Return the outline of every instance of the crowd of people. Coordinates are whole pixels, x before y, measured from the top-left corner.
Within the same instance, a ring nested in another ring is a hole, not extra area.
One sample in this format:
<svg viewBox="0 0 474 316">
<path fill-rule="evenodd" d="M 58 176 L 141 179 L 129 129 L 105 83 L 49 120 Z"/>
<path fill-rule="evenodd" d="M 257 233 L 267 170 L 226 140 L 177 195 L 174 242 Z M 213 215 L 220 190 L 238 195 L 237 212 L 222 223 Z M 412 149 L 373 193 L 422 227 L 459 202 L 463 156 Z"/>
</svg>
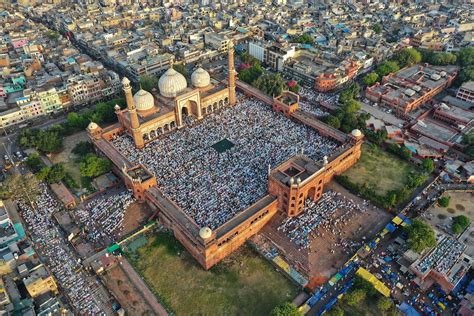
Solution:
<svg viewBox="0 0 474 316">
<path fill-rule="evenodd" d="M 61 210 L 61 205 L 50 193 L 46 184 L 41 183 L 41 189 L 42 191 L 37 200 L 34 208 L 28 203 L 24 201 L 18 201 L 19 209 L 33 240 L 35 243 L 36 249 L 42 259 L 58 281 L 61 287 L 68 297 L 73 307 L 82 314 L 94 315 L 101 314 L 100 304 L 94 294 L 96 284 L 87 277 L 86 273 L 80 270 L 81 265 L 73 251 L 68 245 L 68 241 L 64 237 L 56 224 L 52 221 L 52 214 L 57 211 Z"/>
<path fill-rule="evenodd" d="M 314 114 L 319 117 L 327 116 L 329 113 L 323 105 L 323 104 L 327 104 L 331 106 L 337 106 L 339 97 L 339 93 L 319 93 L 312 89 L 307 89 L 303 87 L 299 90 L 300 100 L 300 109 L 310 112 Z"/>
<path fill-rule="evenodd" d="M 87 233 L 89 240 L 96 244 L 107 245 L 115 241 L 115 237 L 119 235 L 123 228 L 123 223 L 125 212 L 129 205 L 135 201 L 131 192 L 127 191 L 123 191 L 116 194 L 101 196 L 103 197 L 96 198 L 85 204 L 83 208 L 78 208 L 75 213 Z"/>
<path fill-rule="evenodd" d="M 291 241 L 295 243 L 299 248 L 299 250 L 306 249 L 310 246 L 312 237 L 321 236 L 321 232 L 315 232 L 317 228 L 322 227 L 337 236 L 342 236 L 341 226 L 346 223 L 354 212 L 364 212 L 365 206 L 357 204 L 352 200 L 345 198 L 341 193 L 333 191 L 326 191 L 319 200 L 315 202 L 310 199 L 305 200 L 305 207 L 302 213 L 296 217 L 287 217 L 277 229 L 285 233 Z M 338 217 L 333 217 L 334 213 L 341 209 L 346 211 Z M 350 246 L 341 240 L 340 247 Z"/>
<path fill-rule="evenodd" d="M 152 142 L 143 149 L 136 149 L 130 137 L 122 136 L 113 140 L 114 146 L 132 162 L 143 164 L 157 176 L 158 185 L 165 195 L 174 201 L 202 227 L 207 226 L 214 229 L 227 221 L 240 211 L 248 207 L 266 194 L 268 168 L 274 168 L 296 153 L 302 153 L 317 161 L 330 154 L 338 147 L 337 143 L 318 134 L 315 130 L 286 118 L 272 111 L 270 107 L 255 99 L 245 99 L 239 95 L 240 101 L 236 106 L 222 109 L 190 127 L 178 130 Z M 210 146 L 224 139 L 230 140 L 235 146 L 220 153 Z"/>
<path fill-rule="evenodd" d="M 301 97 L 299 103 L 299 107 L 301 110 L 315 114 L 318 117 L 323 117 L 329 115 L 329 112 L 325 108 L 320 105 L 320 102 L 325 101 L 331 102 L 332 98 L 327 96 L 321 93 L 318 93 L 311 89 L 306 89 L 302 87 L 299 93 Z"/>
</svg>

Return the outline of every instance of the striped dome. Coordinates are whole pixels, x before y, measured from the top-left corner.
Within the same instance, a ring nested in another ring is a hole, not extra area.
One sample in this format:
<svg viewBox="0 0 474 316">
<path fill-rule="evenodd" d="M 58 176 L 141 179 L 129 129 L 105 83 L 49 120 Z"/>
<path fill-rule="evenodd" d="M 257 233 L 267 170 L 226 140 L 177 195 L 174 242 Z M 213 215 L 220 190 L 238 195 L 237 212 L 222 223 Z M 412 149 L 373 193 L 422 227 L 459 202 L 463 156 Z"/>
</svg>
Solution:
<svg viewBox="0 0 474 316">
<path fill-rule="evenodd" d="M 158 83 L 158 87 L 161 95 L 165 97 L 175 97 L 184 91 L 187 87 L 187 82 L 185 77 L 180 73 L 176 71 L 172 68 L 170 68 L 161 76 Z"/>
<path fill-rule="evenodd" d="M 135 93 L 134 98 L 133 96 L 135 106 L 137 110 L 142 111 L 148 110 L 154 107 L 154 99 L 152 94 L 142 89 L 139 90 L 139 91 Z"/>
<path fill-rule="evenodd" d="M 210 83 L 210 76 L 208 72 L 202 68 L 199 68 L 193 72 L 191 76 L 191 81 L 193 86 L 199 88 L 203 88 L 209 85 Z"/>
</svg>

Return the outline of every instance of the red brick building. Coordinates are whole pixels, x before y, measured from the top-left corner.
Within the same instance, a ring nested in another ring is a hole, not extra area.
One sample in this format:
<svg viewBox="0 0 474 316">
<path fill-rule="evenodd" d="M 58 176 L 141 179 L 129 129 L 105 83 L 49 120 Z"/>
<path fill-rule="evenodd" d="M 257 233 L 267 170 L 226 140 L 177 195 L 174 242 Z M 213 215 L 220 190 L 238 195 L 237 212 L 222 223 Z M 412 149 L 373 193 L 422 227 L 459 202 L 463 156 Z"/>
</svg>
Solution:
<svg viewBox="0 0 474 316">
<path fill-rule="evenodd" d="M 446 88 L 450 86 L 457 75 L 459 68 L 455 66 L 446 66 L 444 67 L 425 65 L 417 65 L 409 67 L 383 77 L 382 82 L 367 88 L 365 92 L 367 98 L 372 101 L 394 108 L 396 114 L 402 117 L 429 101 L 435 96 Z"/>
</svg>

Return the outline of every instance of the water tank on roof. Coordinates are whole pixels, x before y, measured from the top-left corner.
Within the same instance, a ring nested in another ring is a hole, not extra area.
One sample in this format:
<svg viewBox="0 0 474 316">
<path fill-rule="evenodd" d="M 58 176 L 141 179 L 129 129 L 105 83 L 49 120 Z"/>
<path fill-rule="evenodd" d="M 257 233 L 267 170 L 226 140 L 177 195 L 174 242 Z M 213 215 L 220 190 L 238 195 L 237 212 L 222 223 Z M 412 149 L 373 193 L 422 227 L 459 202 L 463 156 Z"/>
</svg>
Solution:
<svg viewBox="0 0 474 316">
<path fill-rule="evenodd" d="M 439 74 L 432 74 L 430 78 L 435 81 L 439 80 L 441 77 Z"/>
<path fill-rule="evenodd" d="M 421 91 L 421 87 L 419 85 L 415 85 L 413 88 L 413 90 L 417 92 Z"/>
<path fill-rule="evenodd" d="M 447 73 L 445 71 L 441 71 L 443 72 L 440 72 L 441 77 L 446 77 Z"/>
<path fill-rule="evenodd" d="M 415 94 L 415 91 L 411 89 L 406 89 L 404 92 L 406 95 L 411 97 L 412 96 Z"/>
<path fill-rule="evenodd" d="M 449 106 L 444 103 L 441 103 L 440 105 L 442 109 L 448 110 L 451 108 Z"/>
<path fill-rule="evenodd" d="M 418 121 L 417 123 L 421 126 L 425 128 L 428 126 L 422 121 Z"/>
</svg>

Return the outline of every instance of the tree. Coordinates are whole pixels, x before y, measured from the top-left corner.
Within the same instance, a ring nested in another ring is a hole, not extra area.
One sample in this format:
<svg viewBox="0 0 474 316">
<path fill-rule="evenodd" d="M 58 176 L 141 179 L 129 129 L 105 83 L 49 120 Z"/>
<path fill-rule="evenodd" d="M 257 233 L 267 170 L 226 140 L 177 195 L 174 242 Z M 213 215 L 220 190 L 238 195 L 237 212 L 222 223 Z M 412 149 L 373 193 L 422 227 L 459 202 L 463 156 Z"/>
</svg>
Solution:
<svg viewBox="0 0 474 316">
<path fill-rule="evenodd" d="M 373 26 L 373 30 L 376 34 L 380 34 L 382 32 L 382 28 L 380 24 L 376 24 Z"/>
<path fill-rule="evenodd" d="M 474 47 L 464 47 L 466 48 L 461 48 L 457 56 L 458 63 L 462 66 L 464 67 L 469 66 L 473 66 L 474 64 Z"/>
<path fill-rule="evenodd" d="M 422 55 L 416 49 L 412 48 L 405 48 L 401 50 L 396 54 L 396 62 L 397 60 L 399 66 L 403 68 L 404 67 L 410 66 L 421 62 L 422 58 Z"/>
<path fill-rule="evenodd" d="M 339 119 L 335 116 L 333 115 L 329 115 L 325 118 L 325 122 L 330 126 L 334 128 L 339 129 L 341 125 L 341 123 Z"/>
<path fill-rule="evenodd" d="M 91 121 L 98 123 L 112 123 L 116 121 L 117 119 L 114 108 L 115 104 L 111 102 L 108 102 L 104 103 L 102 102 L 97 104 L 94 113 L 99 117 L 96 119 Z"/>
<path fill-rule="evenodd" d="M 43 169 L 44 164 L 41 159 L 39 155 L 37 153 L 33 153 L 29 155 L 25 163 L 32 171 L 34 173 L 38 172 L 42 167 Z"/>
<path fill-rule="evenodd" d="M 272 96 L 276 96 L 280 95 L 283 91 L 285 87 L 285 84 L 283 80 L 280 76 L 279 74 L 266 74 L 262 76 L 261 76 L 256 80 L 253 83 L 254 86 L 260 90 L 268 95 Z"/>
<path fill-rule="evenodd" d="M 347 113 L 355 113 L 360 110 L 361 106 L 359 102 L 353 99 L 349 100 L 343 105 L 343 107 L 344 111 Z"/>
<path fill-rule="evenodd" d="M 142 89 L 143 89 L 150 92 L 153 88 L 157 88 L 158 86 L 158 79 L 156 76 L 152 75 L 144 75 L 140 76 L 139 82 Z"/>
<path fill-rule="evenodd" d="M 427 49 L 418 49 L 422 56 L 422 61 L 429 64 L 436 65 L 448 65 L 455 64 L 457 60 L 457 58 L 454 54 L 446 52 L 435 52 L 431 50 Z"/>
<path fill-rule="evenodd" d="M 423 169 L 428 173 L 432 173 L 433 172 L 435 168 L 433 160 L 430 158 L 425 158 L 427 159 L 423 159 L 422 164 Z"/>
<path fill-rule="evenodd" d="M 240 71 L 238 75 L 239 79 L 249 84 L 251 84 L 258 78 L 263 74 L 263 69 L 259 63 L 247 68 Z"/>
<path fill-rule="evenodd" d="M 22 129 L 20 132 L 18 140 L 19 144 L 22 148 L 30 148 L 35 147 L 37 135 L 38 135 L 39 131 L 38 129 Z"/>
<path fill-rule="evenodd" d="M 240 57 L 243 63 L 248 64 L 251 66 L 260 65 L 260 61 L 258 59 L 251 55 L 247 52 L 244 52 Z"/>
<path fill-rule="evenodd" d="M 366 86 L 371 86 L 376 83 L 379 79 L 379 77 L 377 73 L 375 72 L 370 72 L 370 73 L 366 75 L 363 79 L 364 84 L 368 85 Z"/>
<path fill-rule="evenodd" d="M 287 302 L 279 305 L 274 308 L 271 313 L 272 316 L 302 316 L 302 314 L 293 303 L 291 303 Z"/>
<path fill-rule="evenodd" d="M 93 154 L 88 154 L 83 160 L 80 164 L 80 175 L 86 177 L 90 177 L 90 178 L 99 176 L 105 173 L 110 171 L 112 166 L 110 160 L 103 158 L 97 156 Z"/>
<path fill-rule="evenodd" d="M 185 78 L 189 78 L 189 74 L 185 65 L 181 64 L 174 64 L 173 67 L 173 69 L 182 74 Z"/>
<path fill-rule="evenodd" d="M 462 67 L 460 71 L 457 79 L 456 82 L 457 85 L 460 85 L 466 82 L 470 81 L 474 81 L 474 65 L 470 65 L 472 66 L 468 66 Z"/>
<path fill-rule="evenodd" d="M 414 188 L 418 187 L 423 184 L 423 183 L 426 179 L 424 175 L 418 174 L 411 174 L 408 176 L 407 183 L 407 187 L 411 189 Z"/>
<path fill-rule="evenodd" d="M 46 180 L 48 184 L 57 183 L 63 180 L 66 176 L 66 172 L 63 164 L 56 164 L 52 166 Z"/>
<path fill-rule="evenodd" d="M 382 77 L 390 73 L 392 73 L 397 72 L 400 68 L 396 61 L 385 61 L 379 65 L 375 71 L 378 75 L 380 77 Z"/>
<path fill-rule="evenodd" d="M 445 208 L 449 206 L 450 201 L 450 197 L 448 196 L 443 196 L 438 199 L 438 203 L 441 207 L 445 207 Z"/>
<path fill-rule="evenodd" d="M 465 144 L 469 145 L 474 144 L 474 131 L 470 131 L 469 133 L 463 135 L 462 142 L 464 144 Z"/>
<path fill-rule="evenodd" d="M 13 173 L 15 174 L 7 176 L 4 182 L 0 183 L 0 197 L 3 199 L 11 199 L 17 201 L 23 201 L 31 205 L 35 202 L 41 191 L 39 185 L 38 181 L 33 174 L 29 173 L 25 174 Z"/>
<path fill-rule="evenodd" d="M 47 37 L 52 40 L 56 40 L 58 39 L 60 35 L 56 32 L 52 31 L 48 31 L 46 34 Z"/>
<path fill-rule="evenodd" d="M 378 309 L 384 312 L 386 312 L 393 308 L 393 303 L 391 299 L 386 297 L 380 297 L 377 301 L 377 305 Z"/>
<path fill-rule="evenodd" d="M 301 35 L 294 38 L 293 38 L 292 42 L 297 43 L 306 44 L 310 44 L 310 45 L 314 44 L 314 40 L 313 37 L 306 33 L 305 33 Z"/>
<path fill-rule="evenodd" d="M 81 141 L 75 145 L 71 152 L 77 156 L 82 158 L 83 157 L 90 153 L 93 153 L 93 147 L 91 142 L 85 141 Z"/>
<path fill-rule="evenodd" d="M 346 133 L 348 133 L 358 127 L 358 121 L 357 116 L 353 113 L 346 112 L 342 120 L 341 125 L 341 130 Z"/>
<path fill-rule="evenodd" d="M 453 233 L 458 234 L 465 230 L 470 224 L 470 219 L 467 217 L 463 215 L 460 215 L 453 218 L 452 227 L 452 229 Z"/>
<path fill-rule="evenodd" d="M 62 147 L 62 143 L 63 139 L 62 135 L 55 131 L 50 129 L 46 130 L 40 130 L 36 138 L 36 143 L 35 141 L 36 148 L 40 151 L 44 153 L 51 153 L 58 152 Z"/>
<path fill-rule="evenodd" d="M 421 253 L 424 249 L 435 247 L 437 243 L 435 233 L 433 229 L 430 225 L 419 219 L 413 220 L 411 225 L 406 226 L 406 230 L 408 235 L 408 244 L 410 248 L 416 252 Z"/>
<path fill-rule="evenodd" d="M 394 191 L 389 191 L 386 197 L 386 206 L 388 207 L 392 207 L 396 205 L 397 201 L 397 193 Z"/>
<path fill-rule="evenodd" d="M 72 112 L 67 115 L 67 122 L 69 125 L 70 126 L 75 129 L 82 130 L 86 128 L 89 123 L 89 121 L 86 117 L 75 112 Z"/>
<path fill-rule="evenodd" d="M 441 52 L 443 53 L 436 53 L 432 55 L 432 58 L 429 63 L 435 65 L 451 65 L 456 63 L 457 59 L 456 55 L 455 55 L 451 53 Z"/>
<path fill-rule="evenodd" d="M 366 297 L 366 291 L 362 289 L 355 289 L 345 295 L 344 298 L 345 302 L 350 306 L 356 306 L 362 302 Z"/>
<path fill-rule="evenodd" d="M 36 178 L 40 181 L 46 181 L 47 178 L 51 170 L 51 167 L 46 167 L 46 166 L 42 168 L 36 173 Z"/>
</svg>

